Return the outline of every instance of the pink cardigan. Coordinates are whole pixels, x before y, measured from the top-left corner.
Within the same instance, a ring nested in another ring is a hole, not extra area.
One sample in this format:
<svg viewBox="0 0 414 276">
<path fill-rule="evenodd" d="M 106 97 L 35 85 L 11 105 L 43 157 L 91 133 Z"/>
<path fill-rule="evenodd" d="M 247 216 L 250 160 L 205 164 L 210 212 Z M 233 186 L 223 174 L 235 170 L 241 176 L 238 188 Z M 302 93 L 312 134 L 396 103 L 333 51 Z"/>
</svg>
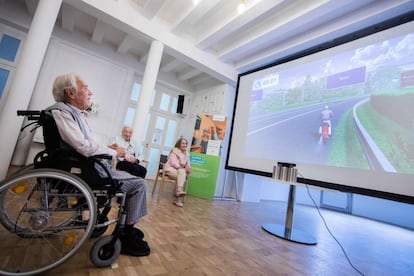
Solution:
<svg viewBox="0 0 414 276">
<path fill-rule="evenodd" d="M 190 160 L 189 155 L 186 151 L 182 151 L 178 148 L 174 148 L 170 153 L 168 157 L 168 159 L 163 168 L 167 171 L 174 169 L 184 168 L 187 174 L 191 173 Z"/>
</svg>

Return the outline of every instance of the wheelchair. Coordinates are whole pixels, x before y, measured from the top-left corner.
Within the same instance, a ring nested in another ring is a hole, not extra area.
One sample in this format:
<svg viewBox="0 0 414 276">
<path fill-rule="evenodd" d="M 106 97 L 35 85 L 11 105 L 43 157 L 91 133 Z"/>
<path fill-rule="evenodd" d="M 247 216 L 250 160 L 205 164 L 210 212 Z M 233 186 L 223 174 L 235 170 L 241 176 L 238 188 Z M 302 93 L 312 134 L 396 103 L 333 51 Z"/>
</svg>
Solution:
<svg viewBox="0 0 414 276">
<path fill-rule="evenodd" d="M 0 275 L 25 275 L 40 274 L 55 268 L 69 259 L 91 238 L 99 238 L 93 244 L 90 251 L 90 259 L 95 266 L 102 267 L 111 265 L 120 255 L 122 245 L 119 239 L 123 230 L 126 218 L 125 205 L 126 194 L 119 192 L 120 181 L 112 179 L 108 169 L 103 162 L 110 162 L 111 157 L 104 155 L 87 158 L 77 153 L 61 140 L 56 125 L 50 112 L 44 110 L 40 111 L 18 111 L 18 116 L 26 116 L 28 124 L 21 129 L 32 127 L 31 131 L 42 126 L 45 149 L 36 155 L 32 164 L 25 167 L 0 183 L 0 240 L 3 245 L 0 254 Z M 120 203 L 117 218 L 109 220 L 108 215 L 114 202 Z M 111 224 L 116 224 L 111 235 L 102 236 Z M 97 172 L 96 167 L 102 168 L 106 173 L 107 177 L 101 177 Z"/>
</svg>

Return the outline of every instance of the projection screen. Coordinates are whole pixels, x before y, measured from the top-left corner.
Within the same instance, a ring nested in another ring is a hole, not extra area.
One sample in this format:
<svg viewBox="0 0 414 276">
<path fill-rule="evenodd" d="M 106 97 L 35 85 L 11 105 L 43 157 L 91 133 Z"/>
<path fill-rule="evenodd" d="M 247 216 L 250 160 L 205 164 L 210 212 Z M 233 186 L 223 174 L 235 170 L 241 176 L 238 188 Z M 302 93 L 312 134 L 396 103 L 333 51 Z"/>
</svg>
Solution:
<svg viewBox="0 0 414 276">
<path fill-rule="evenodd" d="M 414 18 L 413 13 L 385 22 L 337 40 L 337 45 L 325 44 L 282 60 L 274 64 L 239 75 L 226 165 L 227 169 L 271 177 L 274 166 L 279 162 L 295 163 L 298 170 L 300 182 L 332 189 L 368 195 L 410 203 L 414 202 Z"/>
</svg>

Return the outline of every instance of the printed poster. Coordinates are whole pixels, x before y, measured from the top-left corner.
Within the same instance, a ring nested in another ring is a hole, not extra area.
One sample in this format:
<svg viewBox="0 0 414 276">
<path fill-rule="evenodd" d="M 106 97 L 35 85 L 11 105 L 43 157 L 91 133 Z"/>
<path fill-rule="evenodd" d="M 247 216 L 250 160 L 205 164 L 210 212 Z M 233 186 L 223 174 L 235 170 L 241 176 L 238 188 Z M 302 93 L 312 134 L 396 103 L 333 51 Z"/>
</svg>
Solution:
<svg viewBox="0 0 414 276">
<path fill-rule="evenodd" d="M 189 185 L 188 194 L 199 197 L 209 199 L 213 199 L 214 197 L 218 173 L 220 162 L 220 158 L 222 146 L 222 142 L 225 136 L 227 124 L 227 116 L 218 115 L 198 114 L 195 124 L 193 137 L 190 150 L 190 159 L 192 172 L 189 178 Z"/>
</svg>

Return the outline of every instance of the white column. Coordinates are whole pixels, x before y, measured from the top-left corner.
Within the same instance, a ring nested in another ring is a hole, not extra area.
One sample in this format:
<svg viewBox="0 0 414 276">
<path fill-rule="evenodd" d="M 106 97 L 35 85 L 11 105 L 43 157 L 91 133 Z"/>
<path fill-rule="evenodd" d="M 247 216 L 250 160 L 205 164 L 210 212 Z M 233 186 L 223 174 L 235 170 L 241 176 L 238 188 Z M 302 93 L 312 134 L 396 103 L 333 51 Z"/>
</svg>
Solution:
<svg viewBox="0 0 414 276">
<path fill-rule="evenodd" d="M 23 119 L 15 114 L 17 110 L 23 110 L 28 107 L 31 97 L 51 35 L 53 30 L 60 7 L 63 0 L 40 0 L 33 18 L 31 26 L 23 46 L 19 63 L 16 69 L 14 78 L 9 91 L 8 96 L 5 101 L 3 108 L 0 112 L 0 131 L 2 137 L 0 145 L 0 151 L 3 155 L 0 159 L 0 180 L 5 177 L 12 158 L 16 142 L 18 138 Z"/>
<path fill-rule="evenodd" d="M 153 41 L 150 48 L 147 63 L 145 68 L 141 90 L 136 109 L 133 126 L 134 132 L 134 138 L 140 143 L 144 139 L 143 135 L 145 126 L 147 120 L 147 116 L 150 111 L 150 105 L 158 74 L 164 46 L 161 42 L 157 41 Z"/>
</svg>

